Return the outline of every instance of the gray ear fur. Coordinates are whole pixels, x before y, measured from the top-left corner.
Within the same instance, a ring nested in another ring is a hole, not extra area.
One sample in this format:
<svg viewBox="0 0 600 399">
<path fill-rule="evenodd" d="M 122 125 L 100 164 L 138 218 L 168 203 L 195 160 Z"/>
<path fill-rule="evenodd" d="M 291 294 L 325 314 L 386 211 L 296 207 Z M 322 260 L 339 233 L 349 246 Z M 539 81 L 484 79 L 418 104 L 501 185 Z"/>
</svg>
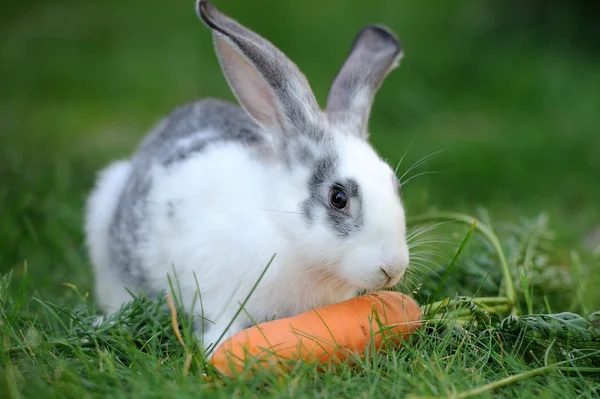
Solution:
<svg viewBox="0 0 600 399">
<path fill-rule="evenodd" d="M 308 125 L 321 113 L 316 100 L 305 77 L 293 62 L 268 41 L 222 13 L 206 0 L 197 0 L 196 11 L 202 21 L 212 29 L 216 52 L 229 85 L 241 105 L 256 122 L 269 132 L 281 132 L 287 136 L 291 131 L 313 133 L 315 129 L 302 129 Z"/>
<path fill-rule="evenodd" d="M 334 123 L 340 124 L 352 133 L 357 134 L 364 139 L 368 139 L 368 122 L 374 97 L 389 72 L 398 66 L 403 54 L 402 48 L 396 36 L 386 27 L 379 25 L 368 25 L 357 34 L 347 59 L 340 70 L 333 83 L 329 93 L 326 110 L 329 119 Z"/>
</svg>

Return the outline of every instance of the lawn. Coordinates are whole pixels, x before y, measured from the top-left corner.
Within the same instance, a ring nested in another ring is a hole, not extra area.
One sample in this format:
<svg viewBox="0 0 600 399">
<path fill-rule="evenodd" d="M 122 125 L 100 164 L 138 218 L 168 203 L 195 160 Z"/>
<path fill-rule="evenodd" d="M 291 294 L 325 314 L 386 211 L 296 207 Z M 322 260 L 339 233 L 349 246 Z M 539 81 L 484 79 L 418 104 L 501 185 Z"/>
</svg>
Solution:
<svg viewBox="0 0 600 399">
<path fill-rule="evenodd" d="M 0 254 L 0 398 L 163 397 L 230 397 L 234 395 L 284 397 L 593 397 L 600 395 L 600 315 L 600 254 L 590 233 L 600 227 L 600 49 L 597 43 L 596 5 L 462 0 L 433 5 L 414 0 L 291 1 L 229 2 L 215 0 L 215 5 L 277 44 L 306 74 L 321 105 L 358 29 L 371 22 L 385 23 L 399 35 L 406 56 L 382 87 L 374 104 L 370 125 L 372 143 L 391 164 L 398 164 L 409 221 L 413 264 L 401 288 L 424 305 L 450 299 L 438 312 L 426 307 L 429 324 L 405 345 L 320 374 L 313 365 L 300 365 L 281 379 L 264 372 L 246 380 L 202 379 L 205 361 L 184 320 L 180 320 L 185 348 L 175 338 L 168 315 L 156 304 L 139 297 L 111 320 L 93 327 L 96 318 L 90 266 L 83 246 L 82 221 L 83 203 L 98 170 L 114 158 L 125 157 L 158 119 L 180 104 L 204 96 L 234 99 L 217 64 L 209 32 L 194 14 L 193 1 L 164 2 L 131 0 L 92 2 L 67 0 L 6 2 L 0 20 Z M 463 215 L 462 222 L 452 222 L 455 213 Z"/>
</svg>

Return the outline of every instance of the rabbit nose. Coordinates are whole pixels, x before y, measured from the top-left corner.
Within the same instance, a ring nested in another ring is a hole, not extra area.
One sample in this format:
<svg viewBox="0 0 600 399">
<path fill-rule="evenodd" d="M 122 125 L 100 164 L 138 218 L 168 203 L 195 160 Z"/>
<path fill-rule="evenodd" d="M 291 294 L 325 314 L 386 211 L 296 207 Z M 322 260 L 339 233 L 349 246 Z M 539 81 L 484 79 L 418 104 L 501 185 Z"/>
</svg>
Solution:
<svg viewBox="0 0 600 399">
<path fill-rule="evenodd" d="M 382 267 L 381 268 L 381 269 L 386 277 L 387 277 L 387 279 L 388 283 L 391 279 L 390 275 L 388 271 L 386 271 L 386 268 Z"/>
<path fill-rule="evenodd" d="M 387 283 L 397 279 L 402 276 L 407 268 L 409 262 L 408 255 L 402 254 L 397 257 L 393 262 L 386 263 L 380 267 L 381 270 L 387 278 Z"/>
<path fill-rule="evenodd" d="M 383 273 L 386 279 L 384 283 L 382 284 L 385 286 L 390 286 L 395 279 L 393 273 L 389 271 L 389 268 L 383 267 L 380 268 L 380 269 Z"/>
</svg>

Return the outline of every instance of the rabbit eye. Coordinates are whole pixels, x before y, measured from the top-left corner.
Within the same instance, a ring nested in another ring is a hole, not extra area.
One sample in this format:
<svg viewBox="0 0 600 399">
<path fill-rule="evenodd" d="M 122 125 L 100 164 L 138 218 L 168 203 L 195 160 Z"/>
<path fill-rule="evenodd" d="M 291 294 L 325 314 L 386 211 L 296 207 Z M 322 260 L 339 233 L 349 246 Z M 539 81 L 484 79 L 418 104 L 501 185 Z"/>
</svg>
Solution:
<svg viewBox="0 0 600 399">
<path fill-rule="evenodd" d="M 347 204 L 347 197 L 343 190 L 341 188 L 335 187 L 331 189 L 329 201 L 330 201 L 330 205 L 340 210 L 345 208 Z"/>
</svg>

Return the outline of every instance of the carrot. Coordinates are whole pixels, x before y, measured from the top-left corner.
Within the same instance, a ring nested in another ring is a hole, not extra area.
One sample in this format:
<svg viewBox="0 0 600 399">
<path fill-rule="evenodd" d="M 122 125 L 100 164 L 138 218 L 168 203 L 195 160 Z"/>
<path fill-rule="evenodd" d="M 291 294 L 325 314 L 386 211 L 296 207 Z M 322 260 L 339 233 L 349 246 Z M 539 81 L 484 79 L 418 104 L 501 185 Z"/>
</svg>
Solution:
<svg viewBox="0 0 600 399">
<path fill-rule="evenodd" d="M 245 363 L 255 368 L 275 366 L 281 372 L 299 361 L 322 363 L 345 361 L 353 354 L 361 356 L 370 344 L 374 344 L 374 349 L 380 349 L 386 338 L 397 346 L 411 333 L 418 329 L 421 323 L 421 311 L 417 303 L 410 297 L 397 292 L 387 291 L 379 291 L 315 309 L 290 317 L 262 323 L 246 329 L 231 337 L 218 346 L 209 361 L 222 374 L 232 377 L 245 370 Z"/>
</svg>

